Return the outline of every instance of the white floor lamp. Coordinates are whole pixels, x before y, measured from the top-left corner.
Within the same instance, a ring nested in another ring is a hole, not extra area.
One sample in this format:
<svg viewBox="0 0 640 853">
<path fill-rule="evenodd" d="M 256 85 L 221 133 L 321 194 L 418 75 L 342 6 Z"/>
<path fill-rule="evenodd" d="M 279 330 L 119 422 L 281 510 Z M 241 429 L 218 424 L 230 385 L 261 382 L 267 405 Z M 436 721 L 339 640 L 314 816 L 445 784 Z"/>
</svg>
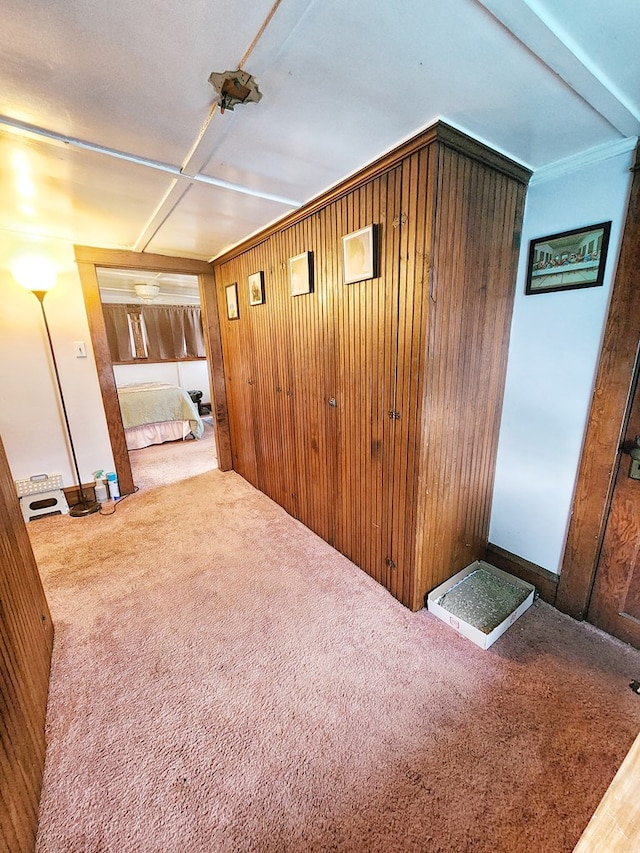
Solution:
<svg viewBox="0 0 640 853">
<path fill-rule="evenodd" d="M 46 259 L 35 256 L 30 256 L 22 259 L 12 266 L 11 272 L 13 276 L 20 285 L 33 293 L 39 300 L 44 321 L 51 359 L 56 379 L 59 397 L 66 427 L 67 438 L 73 461 L 76 477 L 76 484 L 79 494 L 79 502 L 69 508 L 69 515 L 73 517 L 85 517 L 96 512 L 100 509 L 100 505 L 97 501 L 89 499 L 86 495 L 83 488 L 73 441 L 57 363 L 44 305 L 44 298 L 47 292 L 52 289 L 56 282 L 57 275 L 54 267 Z"/>
</svg>

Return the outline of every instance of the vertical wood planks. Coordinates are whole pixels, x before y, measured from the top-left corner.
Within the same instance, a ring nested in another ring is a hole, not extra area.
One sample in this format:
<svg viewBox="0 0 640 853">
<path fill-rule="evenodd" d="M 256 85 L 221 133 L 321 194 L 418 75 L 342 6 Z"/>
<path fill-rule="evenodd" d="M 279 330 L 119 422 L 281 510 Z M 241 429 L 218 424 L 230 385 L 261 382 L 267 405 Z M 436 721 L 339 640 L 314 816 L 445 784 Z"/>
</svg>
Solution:
<svg viewBox="0 0 640 853">
<path fill-rule="evenodd" d="M 318 203 L 238 252 L 215 265 L 218 298 L 224 306 L 224 286 L 237 280 L 240 294 L 240 321 L 222 320 L 234 468 L 371 575 L 406 605 L 418 610 L 427 591 L 485 552 L 516 261 L 514 234 L 519 230 L 526 174 L 515 167 L 496 168 L 498 156 L 447 128 L 442 141 L 432 132 L 378 172 L 373 168 L 329 195 L 326 205 Z M 375 278 L 344 285 L 341 238 L 370 224 L 377 228 L 378 267 Z M 289 283 L 288 259 L 305 251 L 313 253 L 314 292 L 292 298 Z M 242 295 L 248 273 L 265 270 L 266 305 L 250 307 Z"/>
<path fill-rule="evenodd" d="M 423 402 L 422 448 L 420 466 L 424 484 L 418 496 L 418 520 L 415 547 L 416 570 L 411 605 L 414 609 L 422 605 L 425 593 L 482 555 L 487 537 L 513 296 L 518 243 L 514 239 L 520 228 L 525 187 L 505 175 L 461 153 L 441 146 L 438 156 L 438 192 L 433 242 L 434 285 L 432 291 L 432 317 L 425 335 L 428 353 Z"/>
<path fill-rule="evenodd" d="M 1 670 L 0 719 L 0 848 L 15 853 L 31 853 L 35 846 L 40 791 L 45 754 L 45 722 L 53 633 L 53 627 L 3 446 L 0 441 L 0 666 Z"/>
</svg>

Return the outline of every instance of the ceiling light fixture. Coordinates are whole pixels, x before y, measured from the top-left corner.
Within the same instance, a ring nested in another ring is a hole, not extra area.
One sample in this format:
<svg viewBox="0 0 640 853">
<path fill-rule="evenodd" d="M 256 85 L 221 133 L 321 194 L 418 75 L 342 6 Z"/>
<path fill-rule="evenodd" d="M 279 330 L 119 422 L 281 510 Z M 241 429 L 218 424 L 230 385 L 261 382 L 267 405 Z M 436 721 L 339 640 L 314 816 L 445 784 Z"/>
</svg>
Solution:
<svg viewBox="0 0 640 853">
<path fill-rule="evenodd" d="M 148 302 L 152 301 L 158 297 L 160 290 L 159 284 L 136 283 L 133 286 L 135 292 L 138 297 Z"/>
<path fill-rule="evenodd" d="M 243 70 L 238 69 L 234 71 L 212 72 L 207 80 L 220 95 L 219 103 L 221 115 L 228 109 L 233 110 L 235 105 L 251 102 L 258 102 L 262 97 L 254 77 Z"/>
</svg>

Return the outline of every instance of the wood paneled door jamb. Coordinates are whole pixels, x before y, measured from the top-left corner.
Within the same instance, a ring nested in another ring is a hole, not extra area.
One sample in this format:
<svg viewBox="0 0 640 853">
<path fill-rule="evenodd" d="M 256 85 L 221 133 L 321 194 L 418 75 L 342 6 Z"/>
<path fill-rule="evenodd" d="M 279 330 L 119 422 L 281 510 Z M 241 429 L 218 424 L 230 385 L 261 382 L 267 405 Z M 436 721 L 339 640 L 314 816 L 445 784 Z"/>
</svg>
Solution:
<svg viewBox="0 0 640 853">
<path fill-rule="evenodd" d="M 37 831 L 39 803 L 46 748 L 45 726 L 53 637 L 53 624 L 9 465 L 0 438 L 0 607 L 2 614 L 0 622 L 0 850 L 15 853 L 30 853 L 34 850 Z"/>
<path fill-rule="evenodd" d="M 109 435 L 121 492 L 127 495 L 134 490 L 133 480 L 108 343 L 98 283 L 97 267 L 146 270 L 198 275 L 203 327 L 211 384 L 213 424 L 219 469 L 225 471 L 232 468 L 222 348 L 213 270 L 209 263 L 205 261 L 126 251 L 75 246 L 75 255 L 81 281 Z"/>
<path fill-rule="evenodd" d="M 640 145 L 636 150 L 635 166 L 619 261 L 614 282 L 575 492 L 570 523 L 555 606 L 577 619 L 584 619 L 587 612 L 615 481 L 640 338 Z"/>
</svg>

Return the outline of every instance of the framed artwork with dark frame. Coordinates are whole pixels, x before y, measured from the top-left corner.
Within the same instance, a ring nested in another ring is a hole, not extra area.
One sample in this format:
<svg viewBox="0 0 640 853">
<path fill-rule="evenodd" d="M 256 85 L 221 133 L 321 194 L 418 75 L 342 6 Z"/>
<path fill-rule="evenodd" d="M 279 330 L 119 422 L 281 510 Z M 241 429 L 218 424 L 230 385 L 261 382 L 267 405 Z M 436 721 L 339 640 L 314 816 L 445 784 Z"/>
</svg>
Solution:
<svg viewBox="0 0 640 853">
<path fill-rule="evenodd" d="M 264 304 L 265 299 L 264 290 L 264 274 L 262 270 L 248 276 L 249 306 Z"/>
<path fill-rule="evenodd" d="M 312 252 L 304 252 L 289 259 L 289 268 L 290 290 L 291 296 L 295 296 L 307 294 L 313 292 L 313 275 Z"/>
<path fill-rule="evenodd" d="M 375 225 L 370 225 L 342 237 L 343 259 L 343 279 L 345 284 L 376 278 L 376 256 Z"/>
<path fill-rule="evenodd" d="M 601 286 L 603 282 L 611 225 L 611 220 L 590 226 L 558 233 L 530 241 L 529 248 L 525 295 Z"/>
<path fill-rule="evenodd" d="M 239 319 L 238 295 L 237 290 L 237 282 L 229 285 L 225 288 L 227 311 L 227 318 L 230 320 L 235 320 Z"/>
</svg>

